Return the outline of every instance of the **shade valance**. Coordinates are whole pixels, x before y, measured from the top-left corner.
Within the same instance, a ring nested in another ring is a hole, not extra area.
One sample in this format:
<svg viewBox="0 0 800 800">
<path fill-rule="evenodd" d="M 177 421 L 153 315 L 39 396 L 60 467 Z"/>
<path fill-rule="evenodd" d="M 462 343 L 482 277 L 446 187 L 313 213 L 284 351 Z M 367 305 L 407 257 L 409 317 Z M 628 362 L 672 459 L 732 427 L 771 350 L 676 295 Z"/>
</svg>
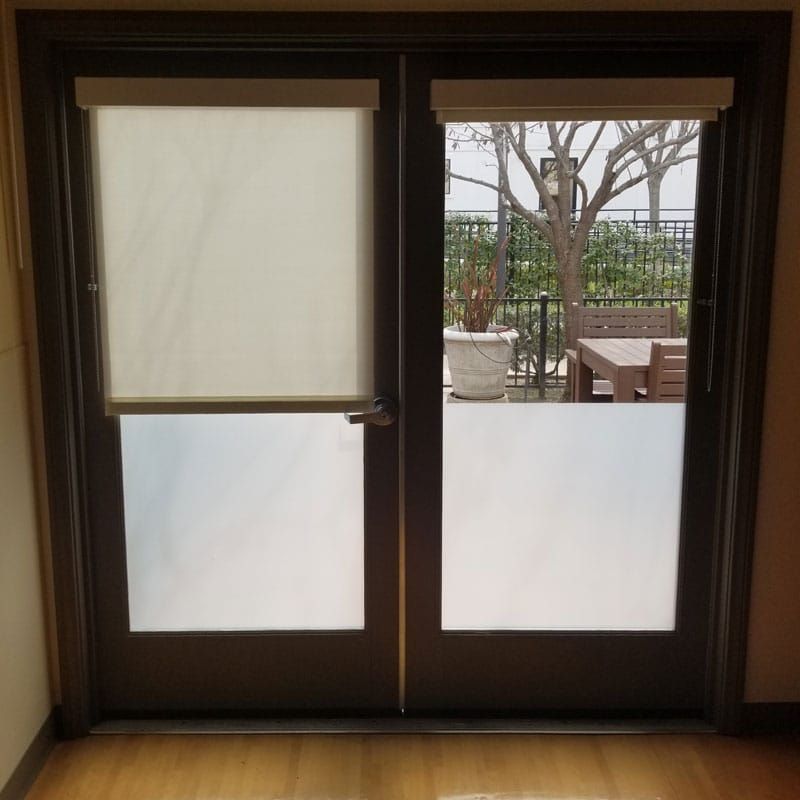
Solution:
<svg viewBox="0 0 800 800">
<path fill-rule="evenodd" d="M 431 81 L 431 109 L 435 111 L 438 123 L 459 122 L 626 120 L 716 120 L 720 110 L 729 107 L 733 101 L 734 82 L 732 78 L 543 79 L 435 80 Z"/>
<path fill-rule="evenodd" d="M 227 108 L 263 107 L 284 108 L 355 108 L 375 110 L 379 109 L 379 81 L 375 79 L 296 79 L 226 78 L 155 78 L 75 77 L 76 104 L 82 108 L 157 107 L 204 107 Z"/>
</svg>

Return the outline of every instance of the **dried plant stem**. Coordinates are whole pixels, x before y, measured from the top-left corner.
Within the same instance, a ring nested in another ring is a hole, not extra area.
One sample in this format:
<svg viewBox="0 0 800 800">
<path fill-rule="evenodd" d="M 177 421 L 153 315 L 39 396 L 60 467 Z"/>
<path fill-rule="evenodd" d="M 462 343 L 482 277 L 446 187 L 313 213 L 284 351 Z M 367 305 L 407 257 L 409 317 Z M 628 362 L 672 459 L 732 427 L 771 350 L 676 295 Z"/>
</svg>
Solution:
<svg viewBox="0 0 800 800">
<path fill-rule="evenodd" d="M 486 268 L 482 269 L 478 266 L 480 239 L 476 238 L 474 242 L 472 257 L 465 266 L 462 280 L 459 286 L 463 298 L 448 298 L 448 303 L 453 310 L 461 329 L 468 332 L 487 332 L 498 308 L 506 293 L 505 289 L 499 296 L 496 292 L 498 263 L 500 255 L 508 246 L 508 236 L 498 247 L 494 258 Z"/>
</svg>

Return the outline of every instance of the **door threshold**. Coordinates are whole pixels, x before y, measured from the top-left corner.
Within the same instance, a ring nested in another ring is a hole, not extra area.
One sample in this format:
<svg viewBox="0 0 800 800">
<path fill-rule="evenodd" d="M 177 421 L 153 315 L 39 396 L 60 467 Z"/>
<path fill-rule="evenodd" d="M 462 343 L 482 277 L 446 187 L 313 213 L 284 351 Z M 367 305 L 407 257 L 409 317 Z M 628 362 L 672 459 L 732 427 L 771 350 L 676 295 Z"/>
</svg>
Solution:
<svg viewBox="0 0 800 800">
<path fill-rule="evenodd" d="M 533 718 L 529 719 L 398 717 L 353 718 L 217 719 L 125 719 L 103 721 L 92 728 L 91 733 L 101 735 L 126 734 L 582 734 L 593 735 L 714 733 L 715 729 L 703 720 L 687 718 L 653 719 L 561 719 Z"/>
</svg>

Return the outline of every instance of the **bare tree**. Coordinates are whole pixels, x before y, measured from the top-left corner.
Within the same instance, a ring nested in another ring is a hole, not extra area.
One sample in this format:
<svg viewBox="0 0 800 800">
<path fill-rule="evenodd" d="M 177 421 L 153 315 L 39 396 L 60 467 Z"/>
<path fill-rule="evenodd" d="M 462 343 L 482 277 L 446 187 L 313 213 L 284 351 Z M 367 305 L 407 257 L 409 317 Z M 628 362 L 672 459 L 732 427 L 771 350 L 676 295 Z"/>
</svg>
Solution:
<svg viewBox="0 0 800 800">
<path fill-rule="evenodd" d="M 700 125 L 695 121 L 680 121 L 658 129 L 653 137 L 637 143 L 633 151 L 640 155 L 647 173 L 647 182 L 649 201 L 649 216 L 651 233 L 657 232 L 659 228 L 661 205 L 661 185 L 669 167 L 663 164 L 670 162 L 674 165 L 682 149 L 699 135 Z M 639 121 L 623 121 L 616 123 L 620 138 L 632 137 L 644 123 Z M 668 138 L 674 143 L 670 146 L 652 150 L 652 145 L 665 143 Z M 686 160 L 696 157 L 696 153 L 688 154 Z"/>
<path fill-rule="evenodd" d="M 607 202 L 648 178 L 652 171 L 665 172 L 671 167 L 695 157 L 695 153 L 680 155 L 680 148 L 697 136 L 697 131 L 670 133 L 671 122 L 653 121 L 637 123 L 627 134 L 621 130 L 619 142 L 608 151 L 602 175 L 596 188 L 591 192 L 581 173 L 601 139 L 607 123 L 599 123 L 588 145 L 574 164 L 570 158 L 579 129 L 596 123 L 589 122 L 539 123 L 532 125 L 524 123 L 469 124 L 449 129 L 448 136 L 452 147 L 457 148 L 463 143 L 474 142 L 497 162 L 497 183 L 449 171 L 452 178 L 487 187 L 499 193 L 513 212 L 530 222 L 552 247 L 557 267 L 557 279 L 564 304 L 567 347 L 574 347 L 576 335 L 573 303 L 583 304 L 583 281 L 581 263 L 590 231 L 600 211 Z M 558 189 L 557 196 L 550 195 L 545 179 L 529 154 L 527 138 L 531 130 L 546 129 L 550 150 L 554 155 Z M 507 163 L 502 156 L 506 147 L 522 165 L 527 179 L 532 182 L 543 207 L 542 211 L 527 208 L 511 185 Z M 573 181 L 578 188 L 578 207 L 573 214 L 570 186 Z M 645 158 L 665 152 L 652 169 L 648 169 Z"/>
</svg>

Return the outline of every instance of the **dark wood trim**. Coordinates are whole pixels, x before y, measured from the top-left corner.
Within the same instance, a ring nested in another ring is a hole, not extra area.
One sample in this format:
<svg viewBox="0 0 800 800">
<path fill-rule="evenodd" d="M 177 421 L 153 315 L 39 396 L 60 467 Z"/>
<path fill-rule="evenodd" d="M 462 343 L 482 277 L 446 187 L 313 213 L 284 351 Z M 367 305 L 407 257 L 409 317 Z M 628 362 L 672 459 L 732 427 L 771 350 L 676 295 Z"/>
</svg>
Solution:
<svg viewBox="0 0 800 800">
<path fill-rule="evenodd" d="M 33 262 L 36 266 L 33 277 L 37 307 L 37 344 L 40 364 L 49 506 L 62 709 L 63 734 L 68 737 L 87 735 L 93 714 L 94 698 L 91 609 L 84 496 L 86 481 L 83 459 L 83 419 L 76 346 L 75 309 L 70 305 L 65 266 L 69 251 L 63 201 L 62 122 L 53 111 L 58 107 L 54 96 L 60 83 L 49 57 L 49 44 L 46 37 L 20 35 L 25 54 L 25 70 L 21 85 L 24 129 L 37 131 L 36 136 L 26 136 L 26 161 L 39 167 L 28 171 L 30 206 Z"/>
<path fill-rule="evenodd" d="M 742 718 L 741 729 L 744 734 L 768 734 L 783 733 L 800 734 L 800 702 L 769 702 L 767 703 L 744 703 L 742 709 Z"/>
<path fill-rule="evenodd" d="M 777 213 L 778 207 L 790 37 L 790 17 L 773 17 L 751 32 L 755 40 L 738 45 L 746 57 L 737 91 L 741 99 L 741 141 L 737 154 L 725 167 L 730 182 L 735 185 L 731 202 L 732 217 L 727 230 L 730 241 L 718 246 L 731 248 L 730 261 L 733 268 L 727 288 L 720 277 L 718 303 L 729 302 L 728 329 L 717 331 L 717 346 L 723 350 L 724 362 L 720 359 L 724 436 L 719 457 L 721 467 L 715 529 L 717 534 L 706 714 L 721 733 L 741 733 L 746 661 L 752 558 L 754 545 L 764 393 Z"/>
<path fill-rule="evenodd" d="M 55 114 L 60 52 L 66 47 L 211 50 L 236 52 L 278 50 L 443 52 L 535 51 L 540 54 L 580 50 L 610 54 L 648 48 L 653 52 L 737 52 L 748 61 L 742 125 L 747 148 L 727 168 L 741 190 L 729 227 L 737 232 L 731 256 L 737 267 L 730 302 L 728 341 L 719 351 L 724 403 L 725 442 L 719 455 L 724 466 L 716 510 L 714 604 L 706 714 L 722 731 L 734 732 L 740 727 L 751 557 L 752 551 L 771 280 L 791 14 L 787 12 L 727 12 L 388 14 L 323 14 L 17 11 L 33 238 L 47 461 L 65 732 L 70 737 L 88 732 L 94 706 L 91 601 L 89 596 L 82 410 L 74 309 L 64 267 L 71 254 L 62 145 L 64 121 Z M 406 499 L 405 524 L 411 528 L 419 504 L 438 501 L 438 473 L 425 496 Z M 404 232 L 405 264 L 412 265 L 422 230 Z M 411 423 L 421 409 L 406 407 L 402 417 L 420 433 L 437 433 L 424 419 Z M 428 185 L 440 187 L 439 174 L 431 174 Z M 651 59 L 652 74 L 658 74 L 658 58 Z M 415 454 L 407 449 L 404 470 Z M 407 357 L 416 349 L 410 336 Z"/>
<path fill-rule="evenodd" d="M 0 790 L 0 800 L 23 800 L 44 766 L 50 753 L 57 743 L 57 728 L 58 708 L 54 708 L 50 713 L 31 742 L 9 778 Z"/>
<path fill-rule="evenodd" d="M 98 47 L 131 42 L 148 47 L 213 47 L 331 50 L 336 49 L 402 50 L 407 52 L 483 50 L 491 51 L 535 48 L 563 53 L 564 44 L 601 52 L 612 50 L 626 51 L 643 42 L 691 52 L 695 42 L 755 42 L 772 24 L 789 27 L 792 12 L 772 11 L 649 11 L 633 12 L 619 11 L 455 12 L 285 12 L 97 11 L 46 11 L 17 9 L 16 17 L 49 41 L 87 43 Z"/>
</svg>

